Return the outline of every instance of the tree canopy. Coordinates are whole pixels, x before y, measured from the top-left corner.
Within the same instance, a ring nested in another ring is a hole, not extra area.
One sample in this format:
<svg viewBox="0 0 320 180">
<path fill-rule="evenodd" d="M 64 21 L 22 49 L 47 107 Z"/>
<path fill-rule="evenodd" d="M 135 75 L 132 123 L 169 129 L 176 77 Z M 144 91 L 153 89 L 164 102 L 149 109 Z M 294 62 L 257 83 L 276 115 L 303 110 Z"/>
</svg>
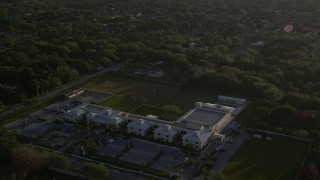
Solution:
<svg viewBox="0 0 320 180">
<path fill-rule="evenodd" d="M 0 106 L 21 102 L 28 98 L 40 95 L 65 83 L 79 78 L 83 74 L 92 72 L 98 67 L 108 66 L 114 63 L 123 62 L 130 64 L 163 61 L 163 67 L 174 72 L 173 83 L 180 83 L 186 87 L 195 85 L 232 94 L 236 91 L 246 96 L 257 100 L 255 105 L 261 109 L 271 109 L 271 121 L 267 112 L 265 118 L 258 114 L 252 116 L 266 123 L 271 122 L 300 128 L 305 121 L 308 125 L 302 128 L 318 128 L 320 101 L 319 97 L 320 79 L 319 27 L 320 5 L 317 0 L 297 0 L 291 1 L 285 0 L 261 1 L 249 0 L 245 1 L 239 0 L 228 1 L 218 0 L 207 1 L 199 0 L 170 0 L 166 1 L 160 0 L 147 1 L 139 0 L 105 0 L 87 1 L 83 0 L 67 1 L 52 0 L 42 1 L 24 1 L 4 0 L 0 7 L 0 48 Z M 294 119 L 280 121 L 276 115 L 274 107 L 278 107 L 291 105 L 296 111 Z M 301 114 L 308 114 L 308 120 L 301 120 Z"/>
<path fill-rule="evenodd" d="M 104 179 L 106 178 L 108 174 L 108 170 L 106 166 L 102 164 L 87 163 L 85 164 L 84 164 L 81 170 L 81 172 L 83 175 L 91 177 L 97 179 Z"/>
</svg>

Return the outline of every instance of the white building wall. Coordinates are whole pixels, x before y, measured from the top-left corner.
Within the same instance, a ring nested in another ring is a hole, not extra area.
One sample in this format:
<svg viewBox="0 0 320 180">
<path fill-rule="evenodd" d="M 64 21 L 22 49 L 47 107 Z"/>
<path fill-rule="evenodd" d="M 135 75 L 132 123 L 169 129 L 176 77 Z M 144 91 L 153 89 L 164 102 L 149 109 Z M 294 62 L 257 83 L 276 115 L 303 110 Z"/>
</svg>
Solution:
<svg viewBox="0 0 320 180">
<path fill-rule="evenodd" d="M 220 121 L 216 123 L 212 129 L 214 132 L 220 132 L 226 125 L 227 124 L 231 121 L 232 117 L 230 113 L 229 113 L 225 115 Z"/>
<path fill-rule="evenodd" d="M 202 148 L 208 143 L 206 142 L 207 143 L 202 143 L 199 141 L 195 141 L 187 139 L 183 139 L 183 146 L 190 147 L 200 150 L 204 149 Z"/>
<path fill-rule="evenodd" d="M 154 133 L 154 139 L 159 140 L 160 140 L 172 143 L 174 139 L 175 138 L 169 135 L 165 135 L 160 133 Z"/>
<path fill-rule="evenodd" d="M 127 132 L 133 134 L 141 136 L 145 136 L 146 134 L 146 132 L 147 130 L 144 131 L 144 130 L 132 127 L 127 127 Z"/>
</svg>

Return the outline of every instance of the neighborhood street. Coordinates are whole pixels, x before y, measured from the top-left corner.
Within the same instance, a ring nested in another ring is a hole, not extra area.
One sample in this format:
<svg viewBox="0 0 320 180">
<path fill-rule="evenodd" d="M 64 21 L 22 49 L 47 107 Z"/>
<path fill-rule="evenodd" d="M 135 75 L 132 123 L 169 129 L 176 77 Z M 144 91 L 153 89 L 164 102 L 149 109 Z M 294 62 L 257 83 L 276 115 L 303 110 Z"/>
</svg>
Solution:
<svg viewBox="0 0 320 180">
<path fill-rule="evenodd" d="M 73 81 L 65 84 L 39 97 L 39 101 L 41 102 L 45 101 L 49 98 L 57 94 L 67 90 L 88 80 L 96 76 L 115 70 L 122 67 L 123 65 L 123 63 L 119 63 L 111 66 L 93 74 L 88 74 L 81 76 L 79 80 Z M 13 114 L 19 111 L 27 108 L 29 106 L 22 103 L 18 103 L 20 104 L 16 104 L 4 109 L 0 114 L 0 121 Z"/>
</svg>

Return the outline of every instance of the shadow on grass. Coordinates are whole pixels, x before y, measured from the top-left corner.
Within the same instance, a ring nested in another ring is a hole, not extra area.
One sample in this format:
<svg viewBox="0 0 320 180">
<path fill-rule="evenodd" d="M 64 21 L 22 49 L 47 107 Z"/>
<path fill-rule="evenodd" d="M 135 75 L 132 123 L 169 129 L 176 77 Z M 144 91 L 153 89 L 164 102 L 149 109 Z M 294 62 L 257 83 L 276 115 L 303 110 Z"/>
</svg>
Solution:
<svg viewBox="0 0 320 180">
<path fill-rule="evenodd" d="M 305 154 L 307 151 L 309 143 L 304 141 L 299 141 L 294 139 L 283 137 L 275 136 L 267 136 L 272 137 L 272 141 L 266 141 L 264 138 L 260 139 L 250 139 L 243 144 L 227 165 L 222 174 L 222 178 L 228 180 L 254 180 L 261 179 L 259 180 L 290 179 L 294 179 L 295 175 L 297 172 Z"/>
</svg>

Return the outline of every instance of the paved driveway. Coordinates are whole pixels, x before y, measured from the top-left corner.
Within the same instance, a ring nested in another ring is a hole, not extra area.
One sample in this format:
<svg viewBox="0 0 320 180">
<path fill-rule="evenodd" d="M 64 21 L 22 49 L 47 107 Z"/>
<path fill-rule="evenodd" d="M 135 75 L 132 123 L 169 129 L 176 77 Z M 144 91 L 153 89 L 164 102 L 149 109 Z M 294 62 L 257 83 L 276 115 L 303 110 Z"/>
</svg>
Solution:
<svg viewBox="0 0 320 180">
<path fill-rule="evenodd" d="M 237 151 L 239 149 L 243 142 L 245 142 L 248 138 L 249 137 L 246 131 L 242 129 L 239 130 L 240 133 L 232 137 L 232 144 L 223 143 L 218 149 L 222 150 L 225 152 L 219 151 L 213 156 L 217 159 L 216 160 L 214 164 L 213 169 L 213 170 L 216 175 L 219 175 L 223 170 L 227 163 Z"/>
</svg>

